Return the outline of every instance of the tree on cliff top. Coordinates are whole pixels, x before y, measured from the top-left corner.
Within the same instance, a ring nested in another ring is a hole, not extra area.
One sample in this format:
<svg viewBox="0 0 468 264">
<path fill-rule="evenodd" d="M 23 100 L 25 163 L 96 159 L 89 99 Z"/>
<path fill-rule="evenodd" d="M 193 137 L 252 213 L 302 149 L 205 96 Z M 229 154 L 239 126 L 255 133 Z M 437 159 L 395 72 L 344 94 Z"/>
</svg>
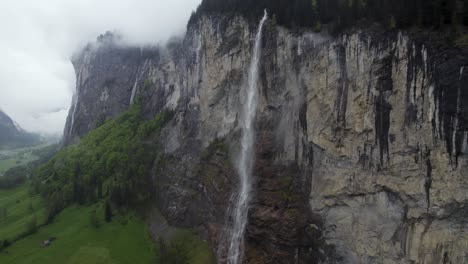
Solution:
<svg viewBox="0 0 468 264">
<path fill-rule="evenodd" d="M 262 15 L 265 8 L 274 16 L 279 24 L 290 27 L 314 27 L 325 24 L 330 31 L 338 32 L 348 27 L 362 24 L 379 23 L 387 27 L 404 28 L 412 26 L 428 27 L 438 29 L 447 25 L 468 26 L 468 2 L 460 0 L 416 0 L 412 1 L 402 0 L 259 0 L 255 1 L 247 0 L 203 0 L 196 13 L 193 14 L 189 23 L 196 21 L 196 17 L 208 13 L 220 13 L 241 14 L 248 18 L 253 18 L 257 19 Z"/>
</svg>

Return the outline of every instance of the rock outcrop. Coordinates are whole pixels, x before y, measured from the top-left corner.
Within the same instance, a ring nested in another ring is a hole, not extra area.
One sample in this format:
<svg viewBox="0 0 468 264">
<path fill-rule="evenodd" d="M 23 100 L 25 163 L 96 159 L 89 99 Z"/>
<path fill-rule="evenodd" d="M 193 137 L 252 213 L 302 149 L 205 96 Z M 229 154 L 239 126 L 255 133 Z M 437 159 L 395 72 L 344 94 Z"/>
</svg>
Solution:
<svg viewBox="0 0 468 264">
<path fill-rule="evenodd" d="M 259 87 L 260 96 L 256 125 L 255 197 L 250 211 L 246 242 L 246 263 L 468 263 L 468 174 L 467 169 L 468 103 L 468 54 L 439 43 L 406 33 L 384 32 L 369 29 L 351 32 L 334 37 L 282 28 L 269 21 L 264 34 Z M 151 117 L 163 110 L 172 110 L 175 116 L 162 132 L 165 159 L 154 166 L 152 173 L 157 186 L 157 206 L 171 224 L 198 229 L 217 251 L 220 263 L 224 258 L 223 242 L 231 195 L 235 190 L 237 177 L 232 166 L 238 146 L 240 112 L 256 24 L 239 17 L 210 16 L 201 18 L 190 25 L 184 40 L 171 42 L 165 49 L 122 47 L 111 41 L 90 46 L 73 60 L 77 75 L 76 104 L 71 108 L 65 131 L 65 143 L 72 143 L 107 119 L 125 111 L 136 98 L 141 101 L 145 116 Z"/>
</svg>

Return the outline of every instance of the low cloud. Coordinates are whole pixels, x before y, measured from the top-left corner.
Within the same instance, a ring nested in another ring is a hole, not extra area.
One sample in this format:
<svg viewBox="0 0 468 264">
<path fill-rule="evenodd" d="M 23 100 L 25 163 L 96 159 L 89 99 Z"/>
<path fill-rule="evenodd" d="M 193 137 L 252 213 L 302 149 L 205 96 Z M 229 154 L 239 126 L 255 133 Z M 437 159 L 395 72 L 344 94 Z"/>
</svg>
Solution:
<svg viewBox="0 0 468 264">
<path fill-rule="evenodd" d="M 73 53 L 88 42 L 95 40 L 98 35 L 108 30 L 120 32 L 127 43 L 138 45 L 165 43 L 171 36 L 183 33 L 191 13 L 201 0 L 46 0 L 42 1 L 32 0 L 17 0 L 13 1 L 0 1 L 0 29 L 2 33 L 0 45 L 0 107 L 26 130 L 47 134 L 61 134 L 75 88 L 75 75 L 70 60 Z"/>
</svg>

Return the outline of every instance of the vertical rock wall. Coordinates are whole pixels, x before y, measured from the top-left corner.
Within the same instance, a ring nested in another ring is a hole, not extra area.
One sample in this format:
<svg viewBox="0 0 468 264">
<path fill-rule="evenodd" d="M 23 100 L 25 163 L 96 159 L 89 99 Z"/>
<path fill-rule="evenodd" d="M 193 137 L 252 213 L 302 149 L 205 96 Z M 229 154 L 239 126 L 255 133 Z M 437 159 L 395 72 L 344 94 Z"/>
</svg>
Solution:
<svg viewBox="0 0 468 264">
<path fill-rule="evenodd" d="M 264 35 L 259 88 L 260 98 L 257 117 L 255 192 L 247 233 L 247 263 L 467 263 L 468 234 L 467 217 L 468 181 L 467 168 L 468 67 L 468 54 L 432 41 L 403 33 L 388 33 L 364 30 L 333 37 L 304 32 L 299 33 L 278 27 L 269 21 Z M 149 118 L 163 110 L 174 111 L 174 118 L 162 133 L 165 155 L 164 164 L 156 164 L 152 173 L 158 187 L 159 198 L 156 204 L 171 224 L 196 228 L 216 249 L 222 240 L 231 194 L 235 189 L 237 176 L 232 168 L 240 134 L 238 121 L 255 32 L 255 24 L 238 17 L 204 17 L 190 26 L 184 40 L 170 43 L 167 48 L 146 50 L 110 45 L 88 48 L 73 60 L 78 76 L 78 99 L 73 128 L 69 118 L 64 140 L 69 143 L 85 134 L 106 118 L 110 118 L 128 108 L 132 94 L 141 100 L 145 116 Z"/>
</svg>

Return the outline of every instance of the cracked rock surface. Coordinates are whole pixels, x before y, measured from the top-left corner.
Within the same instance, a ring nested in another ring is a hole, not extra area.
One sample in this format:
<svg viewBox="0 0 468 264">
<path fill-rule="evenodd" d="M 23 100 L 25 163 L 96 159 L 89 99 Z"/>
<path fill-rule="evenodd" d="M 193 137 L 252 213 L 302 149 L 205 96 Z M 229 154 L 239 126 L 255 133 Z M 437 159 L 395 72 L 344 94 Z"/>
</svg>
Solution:
<svg viewBox="0 0 468 264">
<path fill-rule="evenodd" d="M 260 94 L 256 125 L 255 195 L 250 212 L 246 235 L 246 263 L 468 263 L 468 53 L 405 32 L 393 33 L 363 29 L 334 37 L 304 32 L 296 32 L 278 27 L 268 20 L 264 34 L 259 86 Z M 65 132 L 65 144 L 75 142 L 105 119 L 114 117 L 129 107 L 133 95 L 141 99 L 145 117 L 150 118 L 164 110 L 174 111 L 174 117 L 161 134 L 166 162 L 155 164 L 152 172 L 159 198 L 155 203 L 170 224 L 195 228 L 219 253 L 219 262 L 223 261 L 223 240 L 231 195 L 237 185 L 237 175 L 233 169 L 240 135 L 239 119 L 256 26 L 239 17 L 210 16 L 201 18 L 189 27 L 184 39 L 172 42 L 164 49 L 124 47 L 114 43 L 92 44 L 73 59 L 77 75 L 77 105 L 71 109 Z"/>
</svg>

